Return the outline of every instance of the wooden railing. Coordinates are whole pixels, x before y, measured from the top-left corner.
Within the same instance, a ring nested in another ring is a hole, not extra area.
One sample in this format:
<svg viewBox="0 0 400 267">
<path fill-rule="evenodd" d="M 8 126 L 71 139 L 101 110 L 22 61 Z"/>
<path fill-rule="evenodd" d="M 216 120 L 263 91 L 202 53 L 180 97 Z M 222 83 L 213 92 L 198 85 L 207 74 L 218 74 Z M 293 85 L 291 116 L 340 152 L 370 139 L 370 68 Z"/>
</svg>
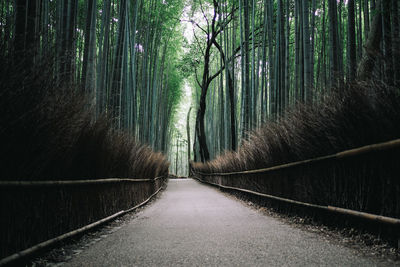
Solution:
<svg viewBox="0 0 400 267">
<path fill-rule="evenodd" d="M 220 173 L 206 173 L 192 170 L 193 176 L 200 181 L 225 189 L 252 195 L 287 205 L 320 210 L 331 213 L 345 215 L 366 221 L 380 223 L 385 227 L 389 226 L 394 229 L 389 232 L 394 234 L 393 238 L 400 241 L 400 139 L 348 150 L 334 154 L 260 169 Z"/>
<path fill-rule="evenodd" d="M 132 179 L 118 178 L 87 180 L 48 181 L 0 181 L 0 266 L 8 264 L 32 254 L 43 248 L 102 224 L 137 208 L 145 204 L 160 191 L 167 178 L 166 176 L 149 179 Z"/>
</svg>

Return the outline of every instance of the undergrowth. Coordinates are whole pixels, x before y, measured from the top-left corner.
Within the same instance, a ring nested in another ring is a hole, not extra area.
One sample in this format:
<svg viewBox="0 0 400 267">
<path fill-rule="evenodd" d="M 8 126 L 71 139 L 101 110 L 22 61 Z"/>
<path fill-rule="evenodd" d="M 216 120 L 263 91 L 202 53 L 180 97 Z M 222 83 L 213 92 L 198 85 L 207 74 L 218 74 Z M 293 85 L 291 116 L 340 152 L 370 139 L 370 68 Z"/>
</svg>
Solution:
<svg viewBox="0 0 400 267">
<path fill-rule="evenodd" d="M 91 104 L 90 97 L 81 94 L 78 85 L 60 86 L 52 71 L 56 69 L 52 64 L 36 64 L 34 71 L 28 73 L 23 71 L 22 67 L 13 67 L 4 58 L 0 60 L 1 66 L 9 66 L 0 68 L 0 174 L 1 180 L 44 180 L 114 178 L 118 177 L 131 178 L 151 178 L 168 174 L 168 168 L 169 164 L 163 154 L 153 152 L 148 146 L 138 143 L 131 134 L 113 129 L 110 119 L 103 115 L 96 119 L 95 109 Z"/>
<path fill-rule="evenodd" d="M 379 83 L 372 84 L 360 83 L 354 83 L 335 90 L 330 94 L 318 100 L 318 104 L 310 105 L 298 104 L 275 121 L 268 121 L 260 128 L 250 133 L 247 140 L 243 141 L 237 152 L 229 151 L 211 161 L 204 164 L 200 163 L 191 163 L 194 170 L 205 172 L 227 172 L 249 170 L 268 167 L 317 157 L 335 153 L 349 149 L 400 138 L 400 96 L 398 90 Z"/>
<path fill-rule="evenodd" d="M 237 152 L 228 152 L 209 162 L 191 164 L 194 175 L 204 181 L 235 188 L 240 188 L 303 202 L 326 206 L 332 206 L 396 218 L 400 218 L 400 179 L 399 148 L 344 158 L 338 158 L 278 169 L 268 172 L 240 173 L 225 176 L 217 175 L 205 175 L 199 173 L 209 173 L 238 172 L 246 170 L 255 170 L 332 154 L 350 149 L 400 138 L 400 97 L 398 89 L 390 88 L 383 84 L 374 84 L 356 83 L 336 89 L 329 95 L 322 98 L 314 105 L 306 105 L 300 104 L 288 111 L 276 121 L 269 121 L 262 127 L 250 133 Z M 272 199 L 251 195 L 255 200 L 280 212 L 314 218 L 325 223 L 341 226 L 349 226 L 377 235 L 396 247 L 399 235 L 398 226 L 379 224 L 372 220 L 363 220 L 349 216 L 330 213 L 300 205 L 296 206 Z"/>
</svg>

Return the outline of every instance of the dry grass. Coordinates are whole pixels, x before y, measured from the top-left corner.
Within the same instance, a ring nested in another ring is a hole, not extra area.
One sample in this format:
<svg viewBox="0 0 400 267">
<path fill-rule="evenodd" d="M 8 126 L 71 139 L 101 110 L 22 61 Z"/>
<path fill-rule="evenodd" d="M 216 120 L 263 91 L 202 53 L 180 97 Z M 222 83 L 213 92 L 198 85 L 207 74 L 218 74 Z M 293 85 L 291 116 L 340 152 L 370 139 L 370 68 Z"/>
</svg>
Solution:
<svg viewBox="0 0 400 267">
<path fill-rule="evenodd" d="M 207 163 L 191 163 L 194 171 L 206 173 L 231 172 L 264 168 L 326 155 L 362 146 L 400 138 L 400 97 L 398 89 L 389 88 L 382 84 L 363 84 L 359 83 L 340 88 L 314 106 L 299 105 L 288 112 L 276 122 L 267 122 L 263 127 L 250 133 L 248 140 L 244 141 L 237 152 L 228 152 Z M 242 188 L 295 200 L 322 205 L 329 205 L 372 213 L 391 217 L 400 218 L 400 170 L 399 157 L 400 149 L 393 149 L 389 151 L 382 151 L 351 158 L 332 160 L 264 173 L 250 174 L 239 174 L 227 176 L 201 176 L 203 180 L 228 186 Z M 277 206 L 284 211 L 294 211 L 302 216 L 301 209 L 285 206 L 281 203 Z M 376 232 L 385 230 L 376 226 L 370 227 Z M 387 236 L 396 236 L 389 232 Z M 349 221 L 343 220 L 339 225 Z"/>
<path fill-rule="evenodd" d="M 312 106 L 298 105 L 284 114 L 277 122 L 269 121 L 262 127 L 250 133 L 248 140 L 244 141 L 237 152 L 228 152 L 205 164 L 196 163 L 192 165 L 195 170 L 206 172 L 228 172 L 264 168 L 277 165 L 331 154 L 349 149 L 393 139 L 400 138 L 400 96 L 398 91 L 381 84 L 366 84 L 358 83 L 335 90 L 332 94 L 321 99 L 319 104 Z"/>
<path fill-rule="evenodd" d="M 150 148 L 135 141 L 134 137 L 125 132 L 113 130 L 111 122 L 105 115 L 96 120 L 94 110 L 87 96 L 80 94 L 78 86 L 60 86 L 56 79 L 52 79 L 55 67 L 51 64 L 36 65 L 36 72 L 23 72 L 21 67 L 12 67 L 6 59 L 0 56 L 0 151 L 0 181 L 17 180 L 46 180 L 114 178 L 144 178 L 149 179 L 160 176 L 167 177 L 169 164 L 163 154 L 153 152 Z M 151 182 L 123 183 L 44 187 L 0 187 L 0 259 L 43 241 L 73 230 L 115 213 L 132 207 L 142 202 L 164 184 L 165 178 Z"/>
<path fill-rule="evenodd" d="M 140 144 L 129 134 L 112 129 L 110 121 L 105 116 L 95 119 L 94 107 L 89 106 L 88 97 L 76 92 L 80 89 L 76 86 L 60 87 L 55 79 L 51 79 L 54 67 L 49 64 L 36 67 L 37 71 L 32 73 L 23 73 L 17 68 L 1 68 L 0 74 L 0 144 L 1 180 L 26 180 L 89 179 L 115 177 L 150 178 L 168 174 L 168 162 L 162 154 L 153 152 L 149 147 Z M 7 66 L 6 62 L 0 62 L 2 66 Z"/>
</svg>

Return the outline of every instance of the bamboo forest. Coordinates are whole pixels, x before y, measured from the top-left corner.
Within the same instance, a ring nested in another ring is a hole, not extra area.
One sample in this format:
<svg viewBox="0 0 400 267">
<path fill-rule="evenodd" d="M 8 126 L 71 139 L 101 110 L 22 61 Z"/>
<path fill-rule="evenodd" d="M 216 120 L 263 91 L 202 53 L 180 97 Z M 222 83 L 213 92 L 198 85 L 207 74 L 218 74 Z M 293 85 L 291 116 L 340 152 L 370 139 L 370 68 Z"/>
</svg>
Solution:
<svg viewBox="0 0 400 267">
<path fill-rule="evenodd" d="M 83 93 L 95 110 L 96 117 L 106 114 L 111 120 L 113 128 L 125 131 L 154 150 L 168 154 L 172 165 L 171 171 L 186 175 L 188 171 L 188 160 L 207 161 L 228 150 L 236 150 L 251 130 L 259 127 L 267 121 L 276 120 L 290 107 L 300 102 L 313 106 L 326 93 L 351 81 L 373 78 L 389 85 L 399 85 L 400 67 L 396 59 L 399 52 L 399 9 L 397 0 L 380 1 L 370 0 L 314 0 L 310 1 L 272 0 L 221 0 L 217 1 L 197 0 L 129 0 L 125 1 L 101 0 L 18 1 L 2 0 L 0 17 L 1 55 L 6 62 L 27 72 L 45 62 L 51 65 L 51 77 L 56 86 Z"/>
<path fill-rule="evenodd" d="M 400 0 L 0 0 L 0 229 L 0 267 L 35 252 L 43 246 L 82 232 L 142 206 L 160 191 L 169 197 L 168 184 L 174 189 L 179 180 L 207 183 L 227 191 L 278 210 L 312 218 L 336 218 L 328 222 L 337 225 L 356 222 L 354 228 L 363 227 L 398 247 L 399 243 L 400 207 L 399 157 L 400 135 Z M 365 225 L 357 220 L 370 220 Z"/>
</svg>

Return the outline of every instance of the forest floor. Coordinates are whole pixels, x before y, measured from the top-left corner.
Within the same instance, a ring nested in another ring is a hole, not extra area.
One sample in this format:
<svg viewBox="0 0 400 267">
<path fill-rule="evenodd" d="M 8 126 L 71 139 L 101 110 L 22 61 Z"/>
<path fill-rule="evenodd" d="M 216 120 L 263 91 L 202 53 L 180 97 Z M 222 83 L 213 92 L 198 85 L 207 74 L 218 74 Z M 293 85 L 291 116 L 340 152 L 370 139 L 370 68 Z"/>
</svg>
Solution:
<svg viewBox="0 0 400 267">
<path fill-rule="evenodd" d="M 85 235 L 76 242 L 54 250 L 33 261 L 31 265 L 102 266 L 150 266 L 160 265 L 189 266 L 209 265 L 266 266 L 291 266 L 296 265 L 319 266 L 347 266 L 351 265 L 362 266 L 391 266 L 399 263 L 395 258 L 384 256 L 371 246 L 357 245 L 345 240 L 343 236 L 320 226 L 305 224 L 294 218 L 289 219 L 274 213 L 264 208 L 237 199 L 212 187 L 201 184 L 191 179 L 169 180 L 168 188 L 157 199 L 137 213 L 127 215 L 95 232 Z"/>
</svg>

